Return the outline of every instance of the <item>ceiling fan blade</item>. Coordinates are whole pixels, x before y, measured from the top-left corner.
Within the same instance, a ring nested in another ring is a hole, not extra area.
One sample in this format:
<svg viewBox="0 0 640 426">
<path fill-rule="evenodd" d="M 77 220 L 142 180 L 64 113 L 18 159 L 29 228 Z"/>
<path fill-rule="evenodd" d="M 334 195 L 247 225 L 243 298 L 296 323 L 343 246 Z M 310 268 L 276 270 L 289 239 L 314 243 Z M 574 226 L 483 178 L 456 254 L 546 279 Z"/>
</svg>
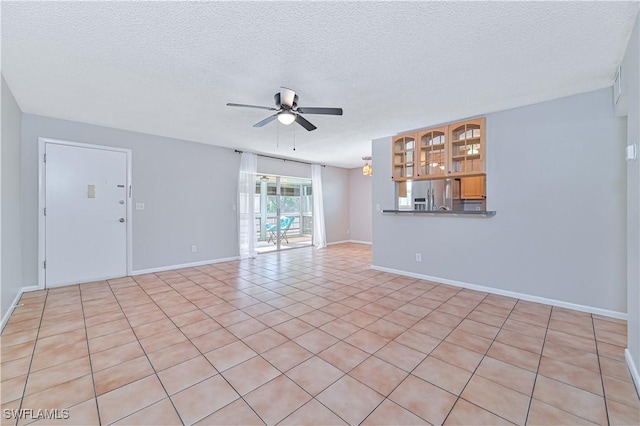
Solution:
<svg viewBox="0 0 640 426">
<path fill-rule="evenodd" d="M 295 100 L 295 95 L 296 97 L 295 91 L 292 90 L 284 87 L 281 87 L 280 96 L 280 101 L 282 106 L 285 106 L 290 108 L 293 107 Z"/>
<path fill-rule="evenodd" d="M 267 124 L 273 121 L 277 118 L 277 114 L 275 114 L 255 124 L 254 125 L 253 127 L 262 127 Z"/>
<path fill-rule="evenodd" d="M 303 127 L 308 131 L 312 131 L 316 129 L 317 127 L 315 126 L 303 117 L 302 116 L 297 114 L 296 117 L 295 121 Z"/>
<path fill-rule="evenodd" d="M 335 115 L 343 115 L 343 111 L 342 108 L 317 107 L 316 107 L 298 107 L 297 112 L 308 114 L 314 114 Z"/>
<path fill-rule="evenodd" d="M 244 104 L 230 103 L 225 104 L 228 106 L 235 107 L 240 107 L 249 108 L 262 109 L 275 111 L 276 109 L 277 108 L 262 106 L 250 105 Z"/>
</svg>

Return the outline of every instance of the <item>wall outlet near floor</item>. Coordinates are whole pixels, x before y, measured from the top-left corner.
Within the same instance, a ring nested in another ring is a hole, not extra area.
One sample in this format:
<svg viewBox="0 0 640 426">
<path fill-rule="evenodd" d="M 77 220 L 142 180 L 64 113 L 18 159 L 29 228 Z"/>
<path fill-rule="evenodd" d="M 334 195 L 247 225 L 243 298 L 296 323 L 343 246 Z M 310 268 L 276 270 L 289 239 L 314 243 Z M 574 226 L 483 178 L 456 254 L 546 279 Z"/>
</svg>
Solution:
<svg viewBox="0 0 640 426">
<path fill-rule="evenodd" d="M 191 252 L 193 253 L 197 252 L 197 247 L 196 245 L 192 245 L 191 248 Z"/>
<path fill-rule="evenodd" d="M 136 203 L 135 205 L 135 209 L 138 210 L 144 210 L 145 208 L 145 204 L 143 203 Z"/>
<path fill-rule="evenodd" d="M 416 253 L 415 255 L 415 259 L 417 262 L 421 262 L 422 261 L 422 257 L 421 253 Z"/>
</svg>

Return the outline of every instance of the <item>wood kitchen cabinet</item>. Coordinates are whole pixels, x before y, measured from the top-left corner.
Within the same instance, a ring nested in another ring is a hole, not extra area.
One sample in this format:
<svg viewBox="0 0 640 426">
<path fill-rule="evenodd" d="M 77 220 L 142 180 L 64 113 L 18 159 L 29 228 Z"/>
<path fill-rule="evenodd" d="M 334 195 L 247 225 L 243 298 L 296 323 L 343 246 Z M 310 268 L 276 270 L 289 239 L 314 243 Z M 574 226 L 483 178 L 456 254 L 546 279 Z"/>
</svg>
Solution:
<svg viewBox="0 0 640 426">
<path fill-rule="evenodd" d="M 460 198 L 464 200 L 481 200 L 485 198 L 485 176 L 476 176 L 472 177 L 466 177 L 461 179 Z"/>
<path fill-rule="evenodd" d="M 425 130 L 418 133 L 419 153 L 418 178 L 443 178 L 447 176 L 448 159 L 447 126 Z"/>
<path fill-rule="evenodd" d="M 402 181 L 411 180 L 417 177 L 416 168 L 416 150 L 417 146 L 416 141 L 416 134 L 412 133 L 397 136 L 393 138 L 392 148 L 393 150 L 392 160 L 393 162 L 392 167 L 393 173 L 392 177 L 394 181 Z"/>
<path fill-rule="evenodd" d="M 485 170 L 485 118 L 479 118 L 449 125 L 450 149 L 448 174 L 453 177 L 464 176 L 474 176 L 484 174 Z"/>
<path fill-rule="evenodd" d="M 401 134 L 392 139 L 392 172 L 393 181 L 426 180 L 450 178 L 460 178 L 469 176 L 483 176 L 485 172 L 485 118 L 478 118 L 423 130 L 416 133 Z M 479 183 L 467 183 L 468 188 L 479 188 Z M 475 196 L 479 197 L 479 191 L 474 190 Z"/>
</svg>

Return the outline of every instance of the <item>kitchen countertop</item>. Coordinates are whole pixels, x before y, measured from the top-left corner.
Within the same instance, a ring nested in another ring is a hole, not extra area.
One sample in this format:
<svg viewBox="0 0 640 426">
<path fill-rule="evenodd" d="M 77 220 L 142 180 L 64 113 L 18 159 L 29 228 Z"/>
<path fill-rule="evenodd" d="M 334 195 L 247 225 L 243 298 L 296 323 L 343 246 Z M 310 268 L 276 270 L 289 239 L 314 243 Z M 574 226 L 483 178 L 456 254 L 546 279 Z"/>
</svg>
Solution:
<svg viewBox="0 0 640 426">
<path fill-rule="evenodd" d="M 433 215 L 436 216 L 456 216 L 479 217 L 492 217 L 496 215 L 496 211 L 458 211 L 436 210 L 382 210 L 382 213 L 403 214 Z"/>
</svg>

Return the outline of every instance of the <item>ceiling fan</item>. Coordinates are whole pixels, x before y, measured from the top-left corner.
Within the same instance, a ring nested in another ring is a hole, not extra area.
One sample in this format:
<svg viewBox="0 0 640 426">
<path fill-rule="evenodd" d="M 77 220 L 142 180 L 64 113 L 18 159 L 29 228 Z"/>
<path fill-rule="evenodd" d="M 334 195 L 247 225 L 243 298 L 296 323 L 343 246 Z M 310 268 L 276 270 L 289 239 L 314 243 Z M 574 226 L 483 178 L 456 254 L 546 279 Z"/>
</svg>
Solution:
<svg viewBox="0 0 640 426">
<path fill-rule="evenodd" d="M 275 103 L 276 107 L 271 107 L 231 103 L 225 104 L 228 106 L 263 109 L 271 111 L 275 111 L 275 114 L 253 125 L 253 127 L 261 127 L 277 119 L 283 124 L 288 125 L 295 121 L 308 131 L 312 131 L 318 128 L 299 114 L 343 115 L 343 108 L 313 107 L 298 107 L 298 95 L 292 90 L 281 86 L 281 91 L 274 95 Z"/>
</svg>

